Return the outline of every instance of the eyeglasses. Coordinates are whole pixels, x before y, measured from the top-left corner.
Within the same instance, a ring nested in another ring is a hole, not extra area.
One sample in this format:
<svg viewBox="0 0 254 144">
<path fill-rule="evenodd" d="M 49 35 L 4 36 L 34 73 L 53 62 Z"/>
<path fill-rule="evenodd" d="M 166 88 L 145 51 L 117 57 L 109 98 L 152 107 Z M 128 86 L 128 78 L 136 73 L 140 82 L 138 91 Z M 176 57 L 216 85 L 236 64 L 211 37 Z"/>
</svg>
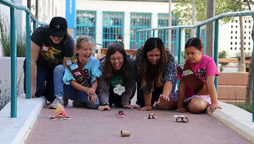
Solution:
<svg viewBox="0 0 254 144">
<path fill-rule="evenodd" d="M 120 61 L 124 58 L 122 57 L 118 57 L 116 58 L 110 58 L 111 61 L 117 61 L 115 60 Z"/>
</svg>

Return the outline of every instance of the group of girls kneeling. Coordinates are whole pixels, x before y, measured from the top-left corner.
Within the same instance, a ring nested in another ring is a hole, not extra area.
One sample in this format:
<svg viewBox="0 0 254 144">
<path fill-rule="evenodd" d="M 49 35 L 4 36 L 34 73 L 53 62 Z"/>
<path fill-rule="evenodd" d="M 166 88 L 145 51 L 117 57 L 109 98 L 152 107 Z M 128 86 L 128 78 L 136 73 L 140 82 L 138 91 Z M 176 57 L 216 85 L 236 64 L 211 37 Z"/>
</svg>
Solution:
<svg viewBox="0 0 254 144">
<path fill-rule="evenodd" d="M 136 108 L 131 105 L 131 101 L 137 90 L 137 100 L 136 104 L 140 106 L 139 110 L 146 111 L 151 111 L 155 103 L 156 109 L 170 110 L 174 108 L 176 112 L 185 112 L 186 110 L 192 113 L 202 113 L 208 106 L 210 113 L 216 109 L 220 108 L 217 98 L 214 82 L 215 77 L 219 75 L 217 68 L 213 59 L 203 54 L 203 47 L 200 39 L 194 37 L 189 39 L 185 45 L 186 60 L 177 66 L 174 57 L 165 47 L 160 38 L 149 38 L 142 47 L 137 50 L 135 59 L 126 53 L 122 44 L 116 42 L 111 44 L 107 49 L 106 56 L 98 60 L 92 56 L 93 52 L 94 44 L 91 38 L 87 36 L 82 36 L 78 38 L 76 45 L 76 52 L 74 56 L 65 61 L 65 65 L 58 65 L 54 70 L 54 74 L 57 78 L 54 84 L 59 86 L 55 91 L 56 97 L 63 97 L 63 93 L 68 98 L 73 100 L 73 106 L 84 106 L 90 108 L 97 108 L 101 111 L 110 109 L 112 105 L 119 107 L 127 108 L 131 109 Z M 175 91 L 177 77 L 180 81 L 179 89 Z"/>
</svg>

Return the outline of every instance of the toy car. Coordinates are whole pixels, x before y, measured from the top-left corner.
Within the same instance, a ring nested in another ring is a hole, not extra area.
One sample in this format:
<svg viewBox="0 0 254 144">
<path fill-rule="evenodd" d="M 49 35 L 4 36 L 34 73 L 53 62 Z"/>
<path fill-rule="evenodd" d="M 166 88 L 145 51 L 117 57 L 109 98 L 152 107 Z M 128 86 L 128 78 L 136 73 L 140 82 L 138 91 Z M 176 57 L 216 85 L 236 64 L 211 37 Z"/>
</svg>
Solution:
<svg viewBox="0 0 254 144">
<path fill-rule="evenodd" d="M 187 120 L 189 120 L 187 115 L 174 115 L 175 119 L 176 117 L 176 122 L 180 122 L 185 123 L 189 121 Z"/>
</svg>

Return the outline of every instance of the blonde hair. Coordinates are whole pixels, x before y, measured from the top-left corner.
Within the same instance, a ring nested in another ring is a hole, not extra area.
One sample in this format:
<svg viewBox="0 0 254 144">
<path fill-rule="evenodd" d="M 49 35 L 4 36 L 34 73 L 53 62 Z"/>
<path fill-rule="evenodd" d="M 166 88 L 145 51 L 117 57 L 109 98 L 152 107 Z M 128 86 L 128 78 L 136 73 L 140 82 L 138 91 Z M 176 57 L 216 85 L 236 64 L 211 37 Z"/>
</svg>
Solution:
<svg viewBox="0 0 254 144">
<path fill-rule="evenodd" d="M 91 46 L 92 47 L 96 46 L 95 45 L 91 37 L 84 35 L 81 36 L 77 39 L 76 46 L 77 49 L 81 49 L 82 44 L 86 42 L 88 42 Z"/>
</svg>

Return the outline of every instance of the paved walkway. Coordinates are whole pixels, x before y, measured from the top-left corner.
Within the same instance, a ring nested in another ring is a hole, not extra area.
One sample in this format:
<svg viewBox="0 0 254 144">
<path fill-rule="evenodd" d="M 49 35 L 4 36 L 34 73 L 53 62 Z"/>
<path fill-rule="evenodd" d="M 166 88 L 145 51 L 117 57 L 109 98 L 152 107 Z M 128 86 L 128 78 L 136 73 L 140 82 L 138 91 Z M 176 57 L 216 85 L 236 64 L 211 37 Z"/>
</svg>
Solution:
<svg viewBox="0 0 254 144">
<path fill-rule="evenodd" d="M 153 111 L 157 117 L 157 120 L 145 119 L 150 112 L 144 112 L 136 110 L 124 109 L 124 113 L 128 114 L 126 118 L 118 118 L 113 115 L 118 112 L 119 108 L 112 108 L 111 111 L 100 111 L 82 108 L 73 108 L 70 103 L 66 108 L 67 115 L 72 118 L 69 120 L 49 120 L 49 116 L 53 116 L 55 110 L 48 109 L 39 98 L 27 100 L 23 96 L 19 96 L 18 101 L 18 118 L 3 117 L 1 112 L 0 122 L 2 125 L 2 120 L 5 120 L 5 124 L 0 126 L 0 134 L 1 143 L 7 144 L 11 143 L 46 144 L 61 143 L 65 144 L 74 143 L 126 143 L 143 143 L 147 144 L 158 143 L 167 144 L 171 143 L 188 144 L 201 143 L 212 144 L 216 143 L 231 144 L 247 144 L 253 142 L 254 144 L 254 123 L 250 121 L 252 115 L 234 106 L 223 103 L 223 110 L 218 110 L 213 114 L 201 114 L 197 115 L 186 113 L 189 117 L 189 123 L 179 123 L 175 122 L 174 114 L 179 114 L 172 111 L 163 111 L 155 110 Z M 131 137 L 121 137 L 120 132 L 122 130 L 131 130 Z M 24 117 L 29 117 L 23 123 L 23 117 Z M 20 122 L 21 124 L 13 124 Z M 34 120 L 37 123 L 33 124 Z"/>
</svg>

